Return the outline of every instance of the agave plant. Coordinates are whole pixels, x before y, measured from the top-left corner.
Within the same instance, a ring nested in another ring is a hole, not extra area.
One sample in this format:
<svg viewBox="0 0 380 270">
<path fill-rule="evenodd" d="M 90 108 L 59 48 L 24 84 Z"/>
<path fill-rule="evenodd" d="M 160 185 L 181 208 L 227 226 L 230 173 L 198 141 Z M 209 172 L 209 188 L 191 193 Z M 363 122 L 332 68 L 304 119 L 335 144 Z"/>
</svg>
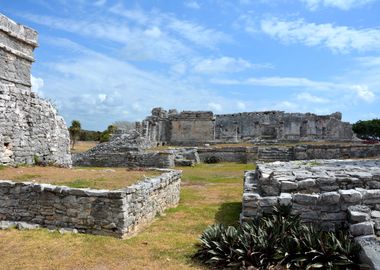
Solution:
<svg viewBox="0 0 380 270">
<path fill-rule="evenodd" d="M 293 216 L 289 207 L 281 206 L 273 209 L 273 214 L 265 216 L 248 223 L 244 223 L 241 227 L 237 229 L 231 226 L 227 227 L 223 225 L 212 225 L 205 230 L 200 238 L 201 243 L 195 257 L 207 264 L 219 268 L 228 268 L 245 269 L 250 266 L 263 270 L 275 265 L 282 265 L 289 269 L 357 269 L 358 255 L 361 248 L 351 240 L 347 234 L 340 232 L 336 234 L 331 232 L 325 232 L 314 226 L 302 224 L 299 216 Z"/>
<path fill-rule="evenodd" d="M 200 238 L 201 244 L 199 249 L 194 256 L 200 260 L 207 264 L 212 265 L 223 267 L 229 267 L 240 266 L 239 254 L 235 251 L 239 244 L 238 230 L 234 227 L 230 226 L 226 227 L 226 226 L 220 224 L 216 224 L 208 227 L 203 233 Z"/>
</svg>

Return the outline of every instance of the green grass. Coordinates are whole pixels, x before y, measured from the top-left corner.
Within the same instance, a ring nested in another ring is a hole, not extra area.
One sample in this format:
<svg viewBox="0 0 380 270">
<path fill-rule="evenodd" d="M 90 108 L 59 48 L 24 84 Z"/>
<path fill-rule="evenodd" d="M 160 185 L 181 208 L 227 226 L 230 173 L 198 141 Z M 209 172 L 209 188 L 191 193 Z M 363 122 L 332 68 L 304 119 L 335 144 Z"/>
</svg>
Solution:
<svg viewBox="0 0 380 270">
<path fill-rule="evenodd" d="M 52 183 L 54 184 L 67 186 L 73 188 L 83 188 L 96 187 L 100 184 L 101 186 L 102 182 L 107 181 L 107 179 L 103 178 L 97 178 L 95 179 L 76 179 L 72 181 L 68 182 Z"/>
<path fill-rule="evenodd" d="M 25 181 L 31 180 L 37 178 L 41 177 L 41 175 L 37 174 L 23 174 L 25 175 L 21 175 L 14 178 L 14 180 Z"/>
</svg>

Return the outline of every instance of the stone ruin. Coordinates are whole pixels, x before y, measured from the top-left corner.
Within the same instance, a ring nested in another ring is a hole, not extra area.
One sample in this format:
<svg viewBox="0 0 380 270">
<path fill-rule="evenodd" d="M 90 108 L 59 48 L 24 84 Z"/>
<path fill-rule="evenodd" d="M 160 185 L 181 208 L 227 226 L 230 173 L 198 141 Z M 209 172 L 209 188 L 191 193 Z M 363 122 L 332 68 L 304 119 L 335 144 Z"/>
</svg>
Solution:
<svg viewBox="0 0 380 270">
<path fill-rule="evenodd" d="M 155 143 L 135 130 L 131 130 L 126 133 L 118 133 L 113 135 L 109 142 L 99 144 L 86 152 L 73 155 L 73 164 L 76 166 L 92 166 L 123 167 L 127 167 L 170 168 L 176 166 L 191 166 L 200 162 L 199 156 L 197 150 L 193 148 L 185 148 L 162 150 L 151 150 L 150 148 L 154 147 Z"/>
<path fill-rule="evenodd" d="M 328 230 L 347 228 L 363 248 L 364 252 L 373 264 L 380 268 L 380 241 L 375 237 L 380 237 L 380 159 L 371 160 L 326 160 L 259 163 L 255 171 L 247 171 L 245 175 L 241 217 L 241 222 L 249 221 L 266 213 L 271 213 L 273 207 L 280 204 L 287 205 L 292 205 L 293 214 L 298 214 L 304 222 L 320 225 L 323 229 Z"/>
<path fill-rule="evenodd" d="M 121 131 L 112 137 L 110 142 L 101 144 L 85 153 L 73 155 L 73 163 L 78 166 L 102 166 L 155 167 L 167 168 L 176 165 L 192 165 L 203 161 L 211 156 L 217 157 L 220 161 L 247 162 L 255 160 L 293 160 L 309 158 L 317 158 L 320 152 L 327 152 L 319 147 L 291 147 L 275 148 L 264 145 L 270 143 L 323 141 L 352 142 L 354 137 L 351 125 L 341 121 L 342 116 L 339 112 L 325 116 L 319 116 L 314 114 L 286 113 L 277 111 L 215 115 L 211 112 L 199 111 L 184 111 L 179 113 L 175 110 L 166 111 L 161 108 L 153 108 L 151 116 L 147 117 L 144 121 L 135 123 L 135 129 L 131 131 Z M 331 158 L 380 156 L 380 147 L 368 146 L 364 148 L 360 145 L 352 146 L 344 146 L 339 144 L 329 151 Z M 264 143 L 259 147 L 254 146 L 240 147 L 204 147 L 208 144 L 239 143 L 239 142 L 258 143 Z M 155 147 L 165 145 L 178 146 L 169 150 L 154 150 Z M 197 146 L 197 148 L 192 148 L 188 146 Z M 353 153 L 358 149 L 358 154 Z"/>
<path fill-rule="evenodd" d="M 161 108 L 154 108 L 151 115 L 140 123 L 136 123 L 136 129 L 145 137 L 158 144 L 181 145 L 198 145 L 208 143 L 251 142 L 318 141 L 351 141 L 353 138 L 353 133 L 351 125 L 346 122 L 342 122 L 342 116 L 339 112 L 328 115 L 317 115 L 309 113 L 304 114 L 300 113 L 287 113 L 280 111 L 254 112 L 249 112 L 230 114 L 215 115 L 211 112 L 203 111 L 184 111 L 179 113 L 175 110 L 166 111 Z"/>
<path fill-rule="evenodd" d="M 38 162 L 63 166 L 70 166 L 71 162 L 69 134 L 64 119 L 57 115 L 56 109 L 47 101 L 39 98 L 37 94 L 31 91 L 31 66 L 34 61 L 33 52 L 38 45 L 37 40 L 37 32 L 27 27 L 17 24 L 0 13 L 0 129 L 0 165 L 31 164 Z"/>
<path fill-rule="evenodd" d="M 112 236 L 120 238 L 127 238 L 139 232 L 153 221 L 157 215 L 162 214 L 166 209 L 177 206 L 180 196 L 181 171 L 167 170 L 158 170 L 162 173 L 158 176 L 147 178 L 132 185 L 118 190 L 100 190 L 77 188 L 72 188 L 47 184 L 41 184 L 28 182 L 18 183 L 0 180 L 0 229 L 6 229 L 12 227 L 31 229 L 42 227 L 50 229 L 58 229 L 62 232 L 76 232 Z"/>
</svg>

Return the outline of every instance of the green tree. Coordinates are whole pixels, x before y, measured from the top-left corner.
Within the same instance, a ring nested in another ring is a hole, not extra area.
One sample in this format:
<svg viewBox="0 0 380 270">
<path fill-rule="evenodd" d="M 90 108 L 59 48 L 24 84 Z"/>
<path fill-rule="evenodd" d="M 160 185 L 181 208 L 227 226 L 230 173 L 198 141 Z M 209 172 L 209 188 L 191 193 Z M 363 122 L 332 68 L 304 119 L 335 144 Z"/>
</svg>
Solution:
<svg viewBox="0 0 380 270">
<path fill-rule="evenodd" d="M 357 135 L 359 138 L 366 139 L 372 139 L 379 140 L 380 138 L 380 119 L 372 119 L 374 120 L 359 121 L 354 124 L 353 125 L 353 130 Z"/>
<path fill-rule="evenodd" d="M 116 131 L 117 127 L 113 125 L 109 125 L 105 131 L 104 130 L 100 136 L 100 140 L 101 144 L 103 142 L 107 142 L 109 141 L 112 134 Z"/>
<path fill-rule="evenodd" d="M 81 125 L 79 120 L 73 120 L 70 127 L 69 128 L 70 137 L 71 141 L 71 146 L 73 150 L 74 148 L 76 143 L 79 138 L 81 130 Z"/>
</svg>

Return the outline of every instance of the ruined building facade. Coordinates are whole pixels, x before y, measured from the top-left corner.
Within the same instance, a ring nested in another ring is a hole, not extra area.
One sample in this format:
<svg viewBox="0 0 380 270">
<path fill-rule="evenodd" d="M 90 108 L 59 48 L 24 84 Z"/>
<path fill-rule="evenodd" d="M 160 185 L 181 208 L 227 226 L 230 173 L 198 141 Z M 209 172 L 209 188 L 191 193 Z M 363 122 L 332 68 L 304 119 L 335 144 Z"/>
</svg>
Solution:
<svg viewBox="0 0 380 270">
<path fill-rule="evenodd" d="M 31 66 L 34 61 L 33 52 L 37 45 L 37 32 L 27 27 L 17 24 L 0 13 L 0 134 L 0 164 L 32 164 L 37 161 L 64 166 L 70 166 L 71 162 L 69 134 L 65 123 L 62 117 L 58 116 L 56 111 L 50 103 L 38 97 L 37 94 L 31 91 Z"/>
<path fill-rule="evenodd" d="M 179 113 L 175 110 L 171 110 L 167 111 L 160 108 L 154 108 L 151 115 L 141 122 L 136 124 L 137 129 L 142 135 L 159 144 L 184 145 L 195 145 L 201 143 L 255 142 L 270 141 L 317 141 L 321 140 L 328 141 L 348 141 L 353 139 L 353 134 L 351 125 L 346 122 L 342 122 L 342 117 L 341 113 L 334 113 L 330 115 L 317 115 L 309 113 L 304 114 L 300 113 L 286 113 L 282 111 L 250 112 L 231 114 L 214 115 L 212 112 L 196 111 L 186 111 Z"/>
</svg>

